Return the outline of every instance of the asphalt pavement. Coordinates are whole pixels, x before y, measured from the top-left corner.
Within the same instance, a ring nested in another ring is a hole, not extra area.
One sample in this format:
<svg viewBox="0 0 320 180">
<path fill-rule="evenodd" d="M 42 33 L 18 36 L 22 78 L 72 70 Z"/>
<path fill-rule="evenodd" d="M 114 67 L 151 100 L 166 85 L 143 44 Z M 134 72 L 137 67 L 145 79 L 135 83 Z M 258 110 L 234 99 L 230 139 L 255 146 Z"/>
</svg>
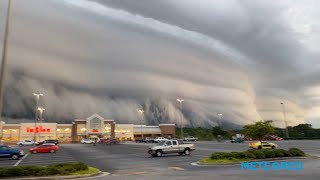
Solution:
<svg viewBox="0 0 320 180">
<path fill-rule="evenodd" d="M 243 151 L 248 149 L 248 142 L 239 144 L 233 144 L 229 142 L 222 143 L 212 142 L 195 142 L 196 150 L 189 156 L 180 156 L 177 154 L 165 155 L 162 157 L 152 157 L 147 153 L 148 147 L 155 144 L 135 143 L 128 143 L 116 145 L 104 145 L 98 144 L 94 146 L 91 144 L 60 144 L 60 149 L 57 153 L 29 154 L 24 158 L 19 161 L 4 159 L 0 159 L 0 166 L 27 165 L 44 165 L 62 162 L 72 162 L 79 161 L 84 162 L 105 172 L 111 172 L 109 176 L 94 178 L 90 179 L 128 179 L 132 180 L 137 179 L 151 179 L 155 180 L 172 179 L 211 179 L 226 180 L 243 179 L 247 180 L 260 179 L 279 179 L 283 180 L 290 179 L 309 179 L 307 180 L 319 179 L 320 175 L 320 159 L 313 159 L 301 160 L 304 165 L 304 169 L 300 171 L 242 171 L 239 165 L 227 166 L 196 166 L 192 164 L 214 152 L 222 151 L 226 152 L 237 151 Z M 279 148 L 288 149 L 292 147 L 297 147 L 305 151 L 306 153 L 320 156 L 320 141 L 280 141 L 275 143 L 279 144 Z M 26 151 L 31 147 L 17 147 Z"/>
</svg>

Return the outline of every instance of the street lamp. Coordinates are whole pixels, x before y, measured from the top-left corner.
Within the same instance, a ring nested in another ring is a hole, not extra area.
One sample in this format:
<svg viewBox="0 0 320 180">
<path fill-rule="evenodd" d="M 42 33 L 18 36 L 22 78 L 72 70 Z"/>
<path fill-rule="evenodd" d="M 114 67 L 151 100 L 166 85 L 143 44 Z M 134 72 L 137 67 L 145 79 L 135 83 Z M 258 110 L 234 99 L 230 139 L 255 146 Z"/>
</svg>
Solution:
<svg viewBox="0 0 320 180">
<path fill-rule="evenodd" d="M 145 138 L 144 137 L 143 132 L 142 128 L 143 130 L 142 125 L 142 120 L 143 122 L 142 118 L 143 120 L 143 115 L 144 111 L 140 109 L 139 111 L 138 109 L 139 114 L 140 112 L 142 117 L 140 121 L 141 129 L 141 139 Z"/>
<path fill-rule="evenodd" d="M 42 93 L 35 93 L 32 95 L 36 96 L 36 102 L 35 115 L 34 130 L 34 142 L 36 142 L 36 130 L 37 116 L 38 107 L 40 96 L 44 96 L 43 95 Z"/>
<path fill-rule="evenodd" d="M 288 126 L 287 125 L 286 114 L 285 105 L 282 101 L 280 104 L 282 105 L 283 113 L 284 118 L 285 128 L 286 137 L 289 138 Z"/>
<path fill-rule="evenodd" d="M 45 109 L 40 107 L 39 106 L 38 110 L 40 113 L 40 117 L 39 122 L 40 120 L 39 134 L 38 133 L 39 137 L 39 142 L 41 142 L 40 137 L 41 139 L 41 134 L 40 136 L 42 128 L 42 119 L 43 121 L 42 114 L 44 110 L 45 112 Z"/>
<path fill-rule="evenodd" d="M 0 80 L 0 117 L 1 119 L 2 112 L 2 108 L 3 104 L 2 99 L 3 99 L 4 83 L 5 68 L 7 59 L 7 48 L 9 33 L 9 28 L 10 16 L 11 4 L 11 0 L 8 0 L 8 4 L 7 11 L 4 34 L 4 37 L 2 47 L 1 65 Z"/>
<path fill-rule="evenodd" d="M 183 127 L 182 118 L 181 116 L 180 121 L 181 125 L 180 123 L 181 127 L 181 137 L 183 140 L 184 135 L 183 134 Z M 184 100 L 182 99 L 178 99 L 176 100 L 180 103 L 180 107 L 181 113 L 182 115 L 182 102 L 184 102 Z"/>
<path fill-rule="evenodd" d="M 219 113 L 217 114 L 219 117 L 218 124 L 219 128 L 221 126 L 221 122 L 223 114 Z"/>
</svg>

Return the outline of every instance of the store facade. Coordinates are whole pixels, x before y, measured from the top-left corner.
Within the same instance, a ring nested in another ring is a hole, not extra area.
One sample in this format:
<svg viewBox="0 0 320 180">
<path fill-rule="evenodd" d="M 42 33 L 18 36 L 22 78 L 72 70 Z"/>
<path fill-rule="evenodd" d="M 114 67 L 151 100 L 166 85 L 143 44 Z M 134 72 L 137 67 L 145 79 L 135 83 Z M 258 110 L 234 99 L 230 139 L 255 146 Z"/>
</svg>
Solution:
<svg viewBox="0 0 320 180">
<path fill-rule="evenodd" d="M 79 142 L 83 138 L 116 138 L 120 140 L 128 141 L 143 137 L 175 137 L 175 124 L 159 124 L 159 126 L 136 125 L 132 124 L 117 124 L 114 120 L 106 119 L 97 114 L 93 114 L 93 115 L 85 119 L 77 119 L 72 122 L 72 124 L 44 123 L 31 123 L 9 124 L 1 123 L 0 126 L 1 135 L 0 138 L 6 141 L 12 141 L 31 140 L 42 141 L 48 139 L 57 139 L 61 142 Z"/>
</svg>

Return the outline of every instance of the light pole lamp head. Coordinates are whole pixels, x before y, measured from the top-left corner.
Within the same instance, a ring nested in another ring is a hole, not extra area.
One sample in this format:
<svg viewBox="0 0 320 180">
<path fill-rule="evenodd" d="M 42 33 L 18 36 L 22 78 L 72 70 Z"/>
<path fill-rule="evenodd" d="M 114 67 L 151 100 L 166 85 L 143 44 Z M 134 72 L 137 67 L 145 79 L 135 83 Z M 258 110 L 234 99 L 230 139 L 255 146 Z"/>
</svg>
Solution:
<svg viewBox="0 0 320 180">
<path fill-rule="evenodd" d="M 43 96 L 43 94 L 41 93 L 35 93 L 32 95 L 37 96 Z"/>
<path fill-rule="evenodd" d="M 177 99 L 178 102 L 181 103 L 185 100 L 182 99 Z"/>
<path fill-rule="evenodd" d="M 45 109 L 40 107 L 39 106 L 37 110 L 41 111 L 39 112 L 45 111 Z"/>
</svg>

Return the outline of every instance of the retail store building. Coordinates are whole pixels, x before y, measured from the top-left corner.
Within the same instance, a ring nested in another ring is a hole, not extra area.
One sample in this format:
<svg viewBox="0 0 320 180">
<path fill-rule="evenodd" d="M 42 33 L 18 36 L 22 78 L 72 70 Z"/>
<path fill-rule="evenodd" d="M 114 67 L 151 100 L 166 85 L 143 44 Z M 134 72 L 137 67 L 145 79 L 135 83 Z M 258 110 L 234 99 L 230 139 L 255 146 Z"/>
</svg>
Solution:
<svg viewBox="0 0 320 180">
<path fill-rule="evenodd" d="M 57 139 L 62 142 L 79 142 L 81 138 L 91 138 L 95 137 L 104 138 L 116 138 L 122 140 L 132 140 L 139 139 L 142 137 L 175 137 L 176 124 L 160 124 L 157 126 L 137 125 L 131 124 L 118 124 L 113 120 L 105 119 L 98 114 L 94 114 L 86 119 L 76 119 L 70 124 L 46 123 L 25 123 L 13 124 L 1 123 L 0 126 L 1 134 L 0 138 L 3 140 L 16 141 L 27 140 L 31 140 L 36 139 L 36 141 L 41 141 L 47 139 Z"/>
</svg>

